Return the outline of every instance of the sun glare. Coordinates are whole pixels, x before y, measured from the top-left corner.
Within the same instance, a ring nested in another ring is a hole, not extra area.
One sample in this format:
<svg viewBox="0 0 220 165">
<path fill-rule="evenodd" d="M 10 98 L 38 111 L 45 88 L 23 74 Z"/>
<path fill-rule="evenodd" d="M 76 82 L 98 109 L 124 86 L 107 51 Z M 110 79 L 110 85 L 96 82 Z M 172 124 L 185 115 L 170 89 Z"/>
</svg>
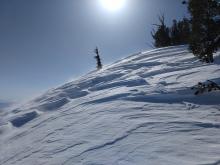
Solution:
<svg viewBox="0 0 220 165">
<path fill-rule="evenodd" d="M 100 0 L 103 7 L 108 10 L 111 11 L 117 11 L 123 8 L 125 4 L 125 0 Z"/>
</svg>

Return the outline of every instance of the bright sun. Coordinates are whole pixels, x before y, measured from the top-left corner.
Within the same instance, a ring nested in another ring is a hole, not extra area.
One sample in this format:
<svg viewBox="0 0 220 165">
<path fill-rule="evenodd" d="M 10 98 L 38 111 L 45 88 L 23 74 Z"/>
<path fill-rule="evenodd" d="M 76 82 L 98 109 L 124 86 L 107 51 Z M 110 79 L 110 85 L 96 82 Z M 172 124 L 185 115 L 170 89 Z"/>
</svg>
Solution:
<svg viewBox="0 0 220 165">
<path fill-rule="evenodd" d="M 110 11 L 116 11 L 122 9 L 125 4 L 125 0 L 100 0 L 102 4 L 102 6 L 106 9 Z"/>
</svg>

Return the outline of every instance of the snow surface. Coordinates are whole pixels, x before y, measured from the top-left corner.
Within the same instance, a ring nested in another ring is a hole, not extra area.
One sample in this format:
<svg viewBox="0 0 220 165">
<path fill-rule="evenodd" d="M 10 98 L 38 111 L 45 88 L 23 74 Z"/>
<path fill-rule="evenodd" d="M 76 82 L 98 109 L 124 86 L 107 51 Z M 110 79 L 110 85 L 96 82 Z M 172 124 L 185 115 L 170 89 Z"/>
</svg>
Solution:
<svg viewBox="0 0 220 165">
<path fill-rule="evenodd" d="M 19 107 L 0 112 L 0 165 L 39 165 L 43 164 L 56 165 L 125 165 L 215 165 L 220 164 L 220 92 L 213 92 L 195 96 L 191 87 L 208 79 L 220 83 L 220 61 L 218 53 L 216 57 L 216 62 L 212 64 L 203 64 L 190 53 L 189 53 L 186 46 L 180 46 L 157 49 L 136 54 L 105 67 L 99 71 L 94 71 L 74 81 L 49 91 L 37 98 Z"/>
</svg>

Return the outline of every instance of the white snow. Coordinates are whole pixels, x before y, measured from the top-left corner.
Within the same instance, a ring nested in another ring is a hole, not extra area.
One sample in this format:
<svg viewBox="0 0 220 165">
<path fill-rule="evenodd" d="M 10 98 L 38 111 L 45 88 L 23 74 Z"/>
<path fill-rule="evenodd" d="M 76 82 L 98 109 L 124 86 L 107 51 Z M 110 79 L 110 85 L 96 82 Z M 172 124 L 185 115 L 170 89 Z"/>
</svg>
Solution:
<svg viewBox="0 0 220 165">
<path fill-rule="evenodd" d="M 217 91 L 196 96 L 191 88 L 200 81 L 212 80 L 220 84 L 220 69 L 219 54 L 216 54 L 216 62 L 212 64 L 202 63 L 189 52 L 186 46 L 180 46 L 157 49 L 136 54 L 121 60 L 98 71 L 94 71 L 74 81 L 49 91 L 37 98 L 17 108 L 1 112 L 0 117 L 0 165 L 39 165 L 43 164 L 52 165 L 131 165 L 220 165 L 220 92 Z"/>
</svg>

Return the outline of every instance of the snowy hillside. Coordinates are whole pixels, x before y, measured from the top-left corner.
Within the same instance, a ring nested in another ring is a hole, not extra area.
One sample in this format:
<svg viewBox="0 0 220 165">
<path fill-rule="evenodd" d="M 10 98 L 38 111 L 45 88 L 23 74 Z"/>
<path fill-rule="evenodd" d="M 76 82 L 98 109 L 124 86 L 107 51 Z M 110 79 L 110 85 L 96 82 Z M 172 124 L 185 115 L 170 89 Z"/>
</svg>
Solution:
<svg viewBox="0 0 220 165">
<path fill-rule="evenodd" d="M 208 79 L 220 83 L 220 62 L 218 53 L 214 64 L 206 64 L 202 63 L 189 53 L 186 46 L 179 46 L 152 50 L 133 55 L 106 67 L 99 71 L 94 71 L 72 82 L 51 90 L 39 97 L 18 108 L 5 111 L 0 113 L 0 165 L 39 165 L 43 164 L 52 165 L 146 165 L 220 165 L 220 92 L 216 91 L 195 96 L 191 87 Z"/>
</svg>

